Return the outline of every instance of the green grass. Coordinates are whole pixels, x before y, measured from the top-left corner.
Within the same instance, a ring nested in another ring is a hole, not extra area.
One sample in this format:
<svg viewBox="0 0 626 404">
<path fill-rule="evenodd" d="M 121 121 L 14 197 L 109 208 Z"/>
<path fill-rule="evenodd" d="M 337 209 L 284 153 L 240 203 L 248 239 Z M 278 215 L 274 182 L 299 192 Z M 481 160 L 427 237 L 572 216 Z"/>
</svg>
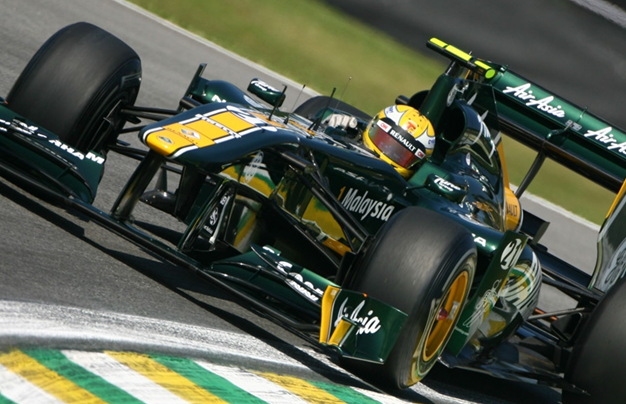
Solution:
<svg viewBox="0 0 626 404">
<path fill-rule="evenodd" d="M 554 162 L 550 160 L 546 160 L 541 170 L 526 192 L 531 193 L 549 201 L 594 223 L 601 224 L 614 199 L 615 194 Z M 514 140 L 504 137 L 505 152 L 510 182 L 514 184 L 520 184 L 524 176 L 536 156 L 535 152 L 521 145 Z"/>
<path fill-rule="evenodd" d="M 411 95 L 415 92 L 429 88 L 445 66 L 420 56 L 408 48 L 398 44 L 389 38 L 335 11 L 321 2 L 309 0 L 245 0 L 223 1 L 193 0 L 172 1 L 160 0 L 132 0 L 136 4 L 224 47 L 321 93 L 330 94 L 334 86 L 340 94 L 351 76 L 351 81 L 343 100 L 371 114 L 393 103 L 398 94 Z"/>
<path fill-rule="evenodd" d="M 303 84 L 321 93 L 329 94 L 335 86 L 339 96 L 351 76 L 350 85 L 341 99 L 371 114 L 393 103 L 398 94 L 411 95 L 417 91 L 429 88 L 445 66 L 396 42 L 385 34 L 361 23 L 316 0 L 234 0 L 230 1 L 200 0 L 130 0 L 138 5 L 182 27 L 242 56 Z M 528 191 L 548 200 L 593 222 L 600 224 L 613 199 L 613 194 L 552 162 L 548 161 Z M 505 139 L 506 156 L 512 183 L 519 184 L 534 157 L 533 152 L 510 139 Z"/>
</svg>

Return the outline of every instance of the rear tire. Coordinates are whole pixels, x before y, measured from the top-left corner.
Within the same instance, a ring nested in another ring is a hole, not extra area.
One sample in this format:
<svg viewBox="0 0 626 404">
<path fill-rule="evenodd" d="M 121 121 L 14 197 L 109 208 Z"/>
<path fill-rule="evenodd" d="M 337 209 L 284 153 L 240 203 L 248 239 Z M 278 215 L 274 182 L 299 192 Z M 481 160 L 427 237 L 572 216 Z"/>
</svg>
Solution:
<svg viewBox="0 0 626 404">
<path fill-rule="evenodd" d="M 586 395 L 563 391 L 563 404 L 593 404 L 600 403 L 604 404 L 623 403 L 626 399 L 626 384 L 623 379 L 626 374 L 626 278 L 621 278 L 601 301 L 593 312 L 591 317 L 585 326 L 573 349 L 572 358 L 566 372 L 566 379 L 590 394 Z"/>
<path fill-rule="evenodd" d="M 108 144 L 115 141 L 125 122 L 117 113 L 122 105 L 133 105 L 139 89 L 141 77 L 141 63 L 137 54 L 126 44 L 111 34 L 91 24 L 81 22 L 63 28 L 46 41 L 32 58 L 17 80 L 7 97 L 8 107 L 23 117 L 59 136 L 61 141 L 83 152 L 91 150 L 105 152 Z"/>
<path fill-rule="evenodd" d="M 416 207 L 409 207 L 396 214 L 379 232 L 376 239 L 367 252 L 349 287 L 367 294 L 399 309 L 408 314 L 407 320 L 393 349 L 384 365 L 379 365 L 353 361 L 346 363 L 350 369 L 377 384 L 402 389 L 420 381 L 434 365 L 448 342 L 467 299 L 474 275 L 476 262 L 476 248 L 471 233 L 459 224 L 432 211 Z M 439 314 L 450 313 L 447 319 L 438 319 Z"/>
</svg>

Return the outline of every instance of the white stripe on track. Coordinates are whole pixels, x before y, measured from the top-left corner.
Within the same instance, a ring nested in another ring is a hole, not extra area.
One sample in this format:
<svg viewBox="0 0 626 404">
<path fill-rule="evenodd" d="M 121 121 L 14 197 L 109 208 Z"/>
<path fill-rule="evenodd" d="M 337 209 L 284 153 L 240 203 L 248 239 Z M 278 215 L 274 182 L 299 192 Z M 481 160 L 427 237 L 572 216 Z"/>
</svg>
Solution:
<svg viewBox="0 0 626 404">
<path fill-rule="evenodd" d="M 196 363 L 205 369 L 227 380 L 236 386 L 253 395 L 260 399 L 272 404 L 307 404 L 309 403 L 280 386 L 253 373 L 236 368 L 216 365 L 203 361 L 197 360 Z"/>
<path fill-rule="evenodd" d="M 366 389 L 356 387 L 352 387 L 355 391 L 383 404 L 405 404 L 408 402 L 392 396 Z"/>
<path fill-rule="evenodd" d="M 0 391 L 4 397 L 18 404 L 62 404 L 64 403 L 45 391 L 14 373 L 0 364 Z"/>
<path fill-rule="evenodd" d="M 69 350 L 62 351 L 62 353 L 71 361 L 126 392 L 147 404 L 188 404 L 188 402 L 161 386 L 104 353 L 84 352 Z"/>
</svg>

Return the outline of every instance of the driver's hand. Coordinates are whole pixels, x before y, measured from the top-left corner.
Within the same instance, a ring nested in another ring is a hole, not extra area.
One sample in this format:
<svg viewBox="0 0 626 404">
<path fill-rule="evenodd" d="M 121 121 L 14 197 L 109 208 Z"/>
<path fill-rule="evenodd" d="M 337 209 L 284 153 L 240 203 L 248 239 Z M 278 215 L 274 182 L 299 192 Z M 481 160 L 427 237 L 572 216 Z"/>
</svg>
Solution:
<svg viewBox="0 0 626 404">
<path fill-rule="evenodd" d="M 349 129 L 355 129 L 358 124 L 358 120 L 354 117 L 350 115 L 344 114 L 331 114 L 321 123 L 325 124 L 331 127 Z"/>
</svg>

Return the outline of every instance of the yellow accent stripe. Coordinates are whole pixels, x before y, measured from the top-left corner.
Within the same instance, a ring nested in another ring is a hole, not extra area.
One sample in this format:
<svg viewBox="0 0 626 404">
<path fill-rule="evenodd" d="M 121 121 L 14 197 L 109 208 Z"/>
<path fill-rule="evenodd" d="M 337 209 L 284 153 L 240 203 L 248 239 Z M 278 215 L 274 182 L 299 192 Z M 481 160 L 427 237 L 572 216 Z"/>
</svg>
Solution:
<svg viewBox="0 0 626 404">
<path fill-rule="evenodd" d="M 304 381 L 294 377 L 282 376 L 270 373 L 257 373 L 262 377 L 276 384 L 297 395 L 310 403 L 317 404 L 324 404 L 343 403 L 345 402 L 332 395 L 324 390 Z"/>
<path fill-rule="evenodd" d="M 229 111 L 230 112 L 226 112 L 210 116 L 210 120 L 211 119 L 227 127 L 235 132 L 240 132 L 255 127 L 252 124 L 242 119 Z"/>
<path fill-rule="evenodd" d="M 9 370 L 25 379 L 54 396 L 67 403 L 106 403 L 88 391 L 83 389 L 73 382 L 64 378 L 57 373 L 48 369 L 29 356 L 17 350 L 0 356 L 0 363 Z"/>
<path fill-rule="evenodd" d="M 474 62 L 476 65 L 481 67 L 487 70 L 493 69 L 488 65 L 478 60 L 474 61 Z"/>
<path fill-rule="evenodd" d="M 327 344 L 330 337 L 331 322 L 332 310 L 332 306 L 340 289 L 336 287 L 329 285 L 326 289 L 322 298 L 321 311 L 320 334 L 319 343 Z"/>
<path fill-rule="evenodd" d="M 439 39 L 434 37 L 430 39 L 430 43 L 431 42 L 436 45 L 443 48 L 448 44 Z"/>
<path fill-rule="evenodd" d="M 494 77 L 496 72 L 491 66 L 479 60 L 468 53 L 464 51 L 442 41 L 436 38 L 431 38 L 430 41 L 433 44 L 445 50 L 463 60 L 473 63 L 477 66 L 485 70 L 484 74 L 487 79 Z"/>
<path fill-rule="evenodd" d="M 605 217 L 605 219 L 612 215 L 618 204 L 621 200 L 623 196 L 626 191 L 626 180 L 625 180 L 622 185 L 613 202 L 610 208 Z"/>
<path fill-rule="evenodd" d="M 467 53 L 451 45 L 448 45 L 445 49 L 456 56 L 466 61 L 470 61 L 472 57 Z"/>
<path fill-rule="evenodd" d="M 328 344 L 336 346 L 341 346 L 347 336 L 349 331 L 353 328 L 354 324 L 348 321 L 343 318 L 341 318 L 329 339 Z"/>
<path fill-rule="evenodd" d="M 106 351 L 107 354 L 119 362 L 125 365 L 146 377 L 187 401 L 191 403 L 227 403 L 227 402 L 210 393 L 194 383 L 144 354 Z"/>
</svg>

